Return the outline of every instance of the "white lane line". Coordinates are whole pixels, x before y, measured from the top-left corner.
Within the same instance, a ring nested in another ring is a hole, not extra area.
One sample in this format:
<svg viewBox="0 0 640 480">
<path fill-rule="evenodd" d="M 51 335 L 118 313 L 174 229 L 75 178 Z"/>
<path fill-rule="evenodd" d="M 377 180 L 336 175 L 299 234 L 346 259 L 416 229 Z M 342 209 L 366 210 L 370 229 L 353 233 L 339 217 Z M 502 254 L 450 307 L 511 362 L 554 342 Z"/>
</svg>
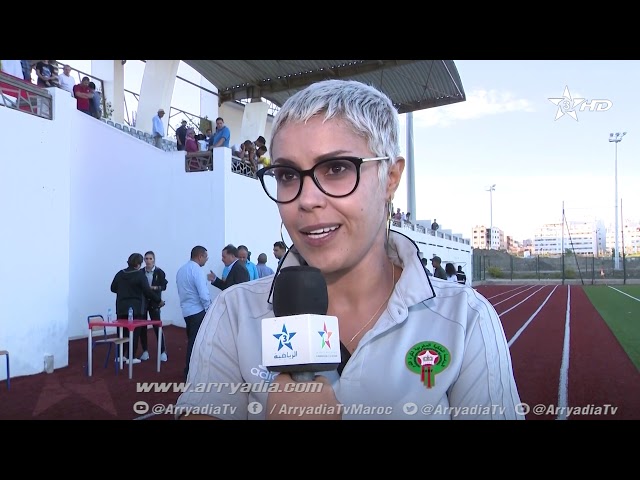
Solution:
<svg viewBox="0 0 640 480">
<path fill-rule="evenodd" d="M 509 293 L 516 291 L 522 288 L 526 287 L 526 285 L 522 285 L 509 290 L 507 290 L 505 291 L 492 296 L 493 297 L 487 297 L 488 300 L 490 300 L 506 294 Z"/>
<path fill-rule="evenodd" d="M 506 310 L 498 315 L 499 317 L 505 314 L 514 309 L 526 301 L 544 288 L 544 286 L 535 291 L 523 300 L 518 303 L 510 308 Z"/>
<path fill-rule="evenodd" d="M 640 299 L 637 298 L 625 292 L 613 287 L 609 285 L 607 286 L 612 289 L 637 301 L 640 302 Z"/>
<path fill-rule="evenodd" d="M 535 286 L 530 286 L 530 287 L 515 294 L 505 299 L 495 303 L 494 305 L 493 303 L 494 308 L 497 304 L 498 305 L 527 291 L 533 289 L 531 288 L 535 288 Z M 544 287 L 545 286 L 541 287 L 544 288 Z"/>
<path fill-rule="evenodd" d="M 563 347 L 562 360 L 560 370 L 560 374 L 558 398 L 559 413 L 556 419 L 559 420 L 567 420 L 567 414 L 566 412 L 568 404 L 568 384 L 569 362 L 570 340 L 570 285 L 567 285 L 567 302 L 565 320 L 565 326 Z"/>
<path fill-rule="evenodd" d="M 557 284 L 544 301 L 525 323 L 514 335 L 508 342 L 508 346 L 511 347 L 512 345 L 531 322 L 544 306 L 557 288 Z"/>
</svg>

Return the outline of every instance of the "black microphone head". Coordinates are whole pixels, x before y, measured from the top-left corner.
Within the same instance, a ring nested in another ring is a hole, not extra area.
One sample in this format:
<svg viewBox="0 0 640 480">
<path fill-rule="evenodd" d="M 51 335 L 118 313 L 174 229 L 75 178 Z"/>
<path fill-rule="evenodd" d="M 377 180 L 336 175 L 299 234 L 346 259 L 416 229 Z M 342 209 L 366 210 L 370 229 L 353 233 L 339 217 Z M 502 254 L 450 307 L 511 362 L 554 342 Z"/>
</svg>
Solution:
<svg viewBox="0 0 640 480">
<path fill-rule="evenodd" d="M 306 266 L 292 266 L 281 269 L 275 280 L 273 296 L 273 310 L 276 317 L 294 315 L 307 314 L 326 315 L 328 308 L 328 294 L 326 282 L 320 270 L 314 267 Z"/>
</svg>

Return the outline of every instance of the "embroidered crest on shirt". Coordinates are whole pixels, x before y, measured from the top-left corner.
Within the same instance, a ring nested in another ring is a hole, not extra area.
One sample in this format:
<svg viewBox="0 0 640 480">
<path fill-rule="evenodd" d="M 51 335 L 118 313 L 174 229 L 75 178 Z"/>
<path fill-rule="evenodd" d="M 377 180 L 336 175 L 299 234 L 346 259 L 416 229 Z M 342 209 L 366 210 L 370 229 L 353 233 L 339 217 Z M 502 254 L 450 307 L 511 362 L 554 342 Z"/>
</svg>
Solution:
<svg viewBox="0 0 640 480">
<path fill-rule="evenodd" d="M 435 375 L 439 373 L 449 365 L 450 361 L 450 353 L 446 347 L 436 342 L 430 341 L 424 341 L 416 344 L 408 350 L 405 359 L 405 363 L 408 369 L 412 372 L 420 375 L 421 382 L 428 388 L 435 386 Z"/>
</svg>

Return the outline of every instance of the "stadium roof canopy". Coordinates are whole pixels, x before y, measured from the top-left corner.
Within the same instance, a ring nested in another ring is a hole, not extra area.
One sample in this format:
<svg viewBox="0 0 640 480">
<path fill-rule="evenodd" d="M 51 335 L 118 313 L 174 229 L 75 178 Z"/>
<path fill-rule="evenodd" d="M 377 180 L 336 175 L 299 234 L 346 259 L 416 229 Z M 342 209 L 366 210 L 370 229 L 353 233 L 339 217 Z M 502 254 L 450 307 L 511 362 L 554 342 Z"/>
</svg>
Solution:
<svg viewBox="0 0 640 480">
<path fill-rule="evenodd" d="M 389 96 L 400 113 L 404 113 L 466 101 L 464 90 L 456 67 L 453 60 L 182 60 L 202 75 L 218 89 L 219 106 L 225 102 L 264 98 L 279 107 L 294 93 L 317 81 L 331 78 L 357 80 L 377 87 Z"/>
</svg>

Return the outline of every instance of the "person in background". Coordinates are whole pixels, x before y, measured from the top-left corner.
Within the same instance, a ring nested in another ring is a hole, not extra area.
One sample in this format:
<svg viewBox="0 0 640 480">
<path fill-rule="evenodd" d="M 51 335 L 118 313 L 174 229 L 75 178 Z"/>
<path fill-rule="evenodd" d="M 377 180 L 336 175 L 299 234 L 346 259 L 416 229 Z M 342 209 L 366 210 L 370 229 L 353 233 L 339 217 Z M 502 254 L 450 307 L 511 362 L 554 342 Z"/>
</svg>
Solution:
<svg viewBox="0 0 640 480">
<path fill-rule="evenodd" d="M 247 282 L 250 280 L 249 272 L 243 262 L 239 262 L 238 254 L 238 250 L 233 244 L 228 244 L 222 251 L 222 256 L 221 258 L 224 265 L 229 268 L 227 276 L 224 279 L 218 278 L 212 270 L 207 276 L 212 285 L 221 290 L 224 290 L 236 284 Z"/>
<path fill-rule="evenodd" d="M 177 151 L 181 151 L 185 150 L 186 139 L 187 135 L 187 123 L 186 119 L 181 121 L 181 126 L 176 129 L 176 135 Z"/>
<path fill-rule="evenodd" d="M 192 248 L 189 261 L 179 269 L 176 275 L 176 283 L 182 314 L 185 321 L 187 340 L 186 359 L 184 371 L 185 380 L 189 371 L 190 359 L 194 342 L 205 314 L 211 304 L 211 298 L 209 290 L 206 283 L 206 278 L 202 268 L 208 260 L 208 254 L 206 248 L 198 245 Z"/>
<path fill-rule="evenodd" d="M 211 137 L 208 144 L 208 148 L 211 149 L 218 147 L 229 147 L 230 141 L 230 132 L 229 128 L 225 126 L 224 121 L 222 117 L 218 117 L 216 120 L 216 127 L 215 131 Z"/>
<path fill-rule="evenodd" d="M 254 142 L 256 150 L 260 149 L 260 147 L 265 147 L 265 153 L 266 151 L 266 141 L 264 137 L 263 136 L 259 136 Z"/>
<path fill-rule="evenodd" d="M 284 241 L 278 241 L 274 243 L 273 247 L 273 251 L 274 257 L 278 260 L 278 264 L 279 266 L 281 262 L 285 255 L 287 251 L 287 247 Z"/>
<path fill-rule="evenodd" d="M 267 260 L 267 256 L 265 252 L 258 255 L 257 265 L 256 266 L 259 274 L 259 278 L 275 274 L 274 271 L 266 264 Z"/>
<path fill-rule="evenodd" d="M 165 111 L 161 108 L 157 111 L 157 115 L 153 117 L 152 122 L 152 136 L 154 141 L 154 145 L 158 148 L 162 149 L 162 140 L 164 137 L 164 126 L 162 120 L 163 116 L 165 115 Z"/>
<path fill-rule="evenodd" d="M 133 316 L 134 320 L 146 320 L 147 305 L 149 301 L 155 301 L 160 307 L 164 305 L 159 294 L 156 290 L 152 290 L 142 270 L 140 270 L 143 260 L 143 256 L 139 253 L 134 253 L 129 256 L 127 263 L 128 267 L 117 272 L 112 281 L 111 286 L 111 291 L 116 294 L 116 313 L 117 319 L 127 319 L 129 307 L 133 308 Z M 133 354 L 137 349 L 138 342 L 141 328 L 135 328 L 133 334 Z M 124 361 L 129 364 L 129 344 L 127 341 L 123 346 Z M 124 328 L 123 336 L 127 337 L 129 333 L 128 329 Z M 139 359 L 133 357 L 133 363 L 140 363 Z"/>
<path fill-rule="evenodd" d="M 431 276 L 433 275 L 429 269 L 428 268 L 428 261 L 427 259 L 423 257 L 421 260 L 421 262 L 424 268 L 427 275 L 427 276 Z"/>
<path fill-rule="evenodd" d="M 258 147 L 256 151 L 256 161 L 257 167 L 258 169 L 262 168 L 267 167 L 270 165 L 270 158 L 266 155 L 267 151 L 267 147 L 263 145 L 259 147 Z"/>
<path fill-rule="evenodd" d="M 71 74 L 71 68 L 68 64 L 63 66 L 63 71 L 61 75 L 59 75 L 59 83 L 61 88 L 67 91 L 73 95 L 73 88 L 76 84 L 76 80 Z M 94 85 L 93 88 L 95 91 L 95 84 L 92 82 L 90 82 L 89 86 Z"/>
<path fill-rule="evenodd" d="M 24 80 L 31 82 L 32 82 L 32 78 L 33 62 L 32 60 L 21 60 L 21 64 Z M 74 83 L 75 85 L 75 80 Z"/>
<path fill-rule="evenodd" d="M 455 267 L 453 263 L 446 263 L 445 268 L 445 272 L 447 276 L 447 281 L 452 282 L 457 284 L 458 280 Z"/>
<path fill-rule="evenodd" d="M 282 268 L 308 265 L 319 269 L 327 283 L 328 314 L 340 320 L 339 337 L 326 330 L 318 333 L 331 344 L 325 348 L 341 352 L 342 364 L 317 373 L 303 393 L 284 387 L 295 384 L 289 372 L 276 373 L 268 391 L 229 394 L 236 382 L 253 382 L 257 365 L 264 365 L 262 341 L 272 341 L 275 360 L 291 354 L 308 337 L 296 335 L 293 323 L 269 336 L 262 329 L 262 320 L 274 317 L 272 291 L 278 276 L 264 278 L 220 293 L 205 318 L 193 349 L 190 384 L 176 402 L 175 417 L 189 419 L 417 419 L 523 419 L 507 341 L 499 317 L 490 302 L 471 287 L 452 288 L 443 282 L 431 282 L 421 265 L 417 243 L 391 228 L 392 200 L 401 181 L 406 160 L 400 156 L 400 114 L 390 99 L 375 87 L 356 81 L 328 80 L 315 83 L 288 97 L 273 120 L 270 146 L 272 165 L 257 172 L 266 195 L 278 205 L 280 217 L 293 242 L 283 260 Z M 338 405 L 355 405 L 381 408 L 379 415 L 342 410 Z M 433 407 L 414 416 L 417 410 L 407 409 L 407 402 Z M 195 386 L 211 382 L 224 387 L 203 392 Z M 267 169 L 274 170 L 276 182 L 263 182 Z M 211 407 L 221 407 L 219 412 L 211 413 Z"/>
<path fill-rule="evenodd" d="M 466 284 L 466 275 L 463 271 L 462 268 L 463 267 L 459 265 L 457 268 L 457 272 L 456 273 L 458 283 L 462 284 Z"/>
<path fill-rule="evenodd" d="M 54 60 L 49 60 L 49 64 L 51 65 L 52 74 L 51 79 L 52 86 L 60 88 L 59 79 L 59 70 Z"/>
<path fill-rule="evenodd" d="M 156 291 L 160 297 L 167 287 L 168 283 L 165 272 L 155 265 L 155 253 L 152 251 L 147 251 L 144 256 L 145 267 L 143 270 L 146 278 L 152 290 Z M 143 318 L 153 320 L 161 320 L 161 310 L 160 303 L 152 300 L 147 303 L 147 309 Z M 145 361 L 149 359 L 148 346 L 148 328 L 139 328 L 140 332 L 139 338 L 143 351 L 140 360 Z M 166 362 L 167 358 L 164 335 L 161 339 L 161 361 Z M 153 328 L 157 340 L 159 337 L 159 326 L 154 325 Z"/>
<path fill-rule="evenodd" d="M 250 261 L 250 253 L 245 245 L 241 245 L 237 247 L 238 253 L 238 258 L 246 267 L 249 274 L 249 280 L 254 280 L 260 278 L 259 272 L 256 265 Z"/>
<path fill-rule="evenodd" d="M 89 89 L 93 95 L 90 99 L 90 112 L 91 116 L 96 117 L 94 118 L 100 119 L 102 114 L 101 109 L 101 93 L 96 91 L 96 86 L 94 82 L 89 82 Z"/>
<path fill-rule="evenodd" d="M 49 60 L 40 60 L 36 65 L 37 85 L 44 88 L 52 87 L 56 86 L 54 78 L 53 67 L 49 62 Z"/>
<path fill-rule="evenodd" d="M 448 278 L 446 272 L 442 266 L 441 265 L 441 258 L 438 256 L 434 255 L 431 261 L 433 269 L 433 276 L 440 279 L 445 280 Z"/>
<path fill-rule="evenodd" d="M 184 150 L 188 153 L 198 152 L 199 148 L 197 142 L 195 138 L 195 132 L 193 128 L 189 128 L 186 134 L 185 141 Z"/>
<path fill-rule="evenodd" d="M 91 101 L 94 95 L 89 86 L 90 82 L 90 78 L 86 76 L 82 78 L 81 83 L 74 86 L 73 89 L 73 94 L 77 101 L 77 109 L 86 114 L 91 116 Z"/>
</svg>

